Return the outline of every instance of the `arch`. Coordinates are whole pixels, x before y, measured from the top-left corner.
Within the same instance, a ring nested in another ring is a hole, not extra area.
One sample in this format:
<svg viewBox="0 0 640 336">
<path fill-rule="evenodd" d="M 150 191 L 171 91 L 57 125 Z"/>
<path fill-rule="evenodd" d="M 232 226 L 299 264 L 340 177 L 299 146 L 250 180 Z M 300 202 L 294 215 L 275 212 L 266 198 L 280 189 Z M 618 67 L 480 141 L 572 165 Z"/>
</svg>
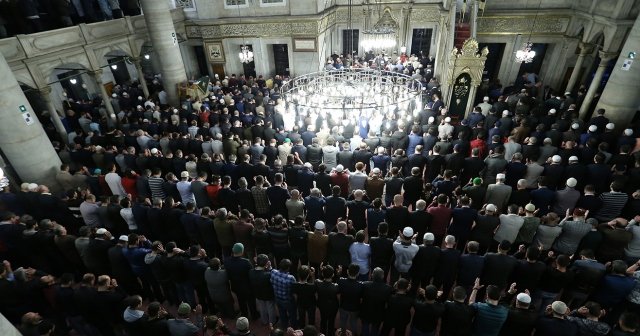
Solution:
<svg viewBox="0 0 640 336">
<path fill-rule="evenodd" d="M 14 70 L 14 73 L 13 71 L 14 76 L 19 83 L 22 88 L 23 85 L 32 88 L 36 88 L 37 86 L 36 82 L 35 81 L 29 72 L 26 68 L 22 68 L 24 69 Z"/>
<path fill-rule="evenodd" d="M 592 34 L 588 37 L 587 42 L 600 46 L 603 46 L 605 42 L 605 34 L 603 30 L 599 29 L 599 30 L 592 32 Z"/>
<path fill-rule="evenodd" d="M 48 83 L 54 83 L 59 81 L 58 75 L 66 71 L 77 71 L 81 73 L 89 72 L 90 66 L 79 63 L 71 62 L 64 63 L 58 64 L 52 67 L 47 77 Z"/>
<path fill-rule="evenodd" d="M 108 45 L 95 49 L 94 52 L 96 59 L 101 66 L 107 64 L 106 59 L 108 55 L 119 56 L 135 56 L 127 39 L 115 41 Z"/>
</svg>

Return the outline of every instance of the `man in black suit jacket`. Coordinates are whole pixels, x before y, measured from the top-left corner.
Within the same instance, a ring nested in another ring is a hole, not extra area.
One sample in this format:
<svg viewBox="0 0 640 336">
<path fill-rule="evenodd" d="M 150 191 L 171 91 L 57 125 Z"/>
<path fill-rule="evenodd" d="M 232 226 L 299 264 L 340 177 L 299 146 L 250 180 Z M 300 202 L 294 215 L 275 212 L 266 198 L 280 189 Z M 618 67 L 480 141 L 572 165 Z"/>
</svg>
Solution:
<svg viewBox="0 0 640 336">
<path fill-rule="evenodd" d="M 112 241 L 112 236 L 110 232 L 103 228 L 101 228 L 96 231 L 96 237 L 90 241 L 86 249 L 84 261 L 89 272 L 98 275 L 111 274 L 110 264 L 108 256 L 108 251 L 114 244 Z"/>
<path fill-rule="evenodd" d="M 349 248 L 355 240 L 352 235 L 347 234 L 348 228 L 347 222 L 341 221 L 336 224 L 337 232 L 330 232 L 328 240 L 328 249 L 327 247 L 328 254 L 327 258 L 329 263 L 335 267 L 342 266 L 342 270 L 346 275 L 346 270 L 351 262 L 351 258 Z"/>
<path fill-rule="evenodd" d="M 518 260 L 507 254 L 511 248 L 511 243 L 505 240 L 499 244 L 498 253 L 489 253 L 485 255 L 484 266 L 481 279 L 481 283 L 486 286 L 489 285 L 494 285 L 502 289 L 506 288 L 512 273 L 518 263 Z"/>
</svg>

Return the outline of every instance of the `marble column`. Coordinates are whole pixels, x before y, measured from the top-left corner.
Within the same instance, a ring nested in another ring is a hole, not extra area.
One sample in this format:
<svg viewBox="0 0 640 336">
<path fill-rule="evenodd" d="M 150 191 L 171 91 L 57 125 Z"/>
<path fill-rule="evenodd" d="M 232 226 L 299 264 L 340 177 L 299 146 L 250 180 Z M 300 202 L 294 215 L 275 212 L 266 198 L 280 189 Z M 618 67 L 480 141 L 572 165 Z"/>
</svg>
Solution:
<svg viewBox="0 0 640 336">
<path fill-rule="evenodd" d="M 145 97 L 149 97 L 149 92 L 144 72 L 143 72 L 140 58 L 131 58 L 136 68 L 138 79 Z"/>
<path fill-rule="evenodd" d="M 569 80 L 567 86 L 565 90 L 567 92 L 572 92 L 572 91 L 580 76 L 585 57 L 593 52 L 593 45 L 588 43 L 580 42 L 579 44 L 580 52 Z"/>
<path fill-rule="evenodd" d="M 478 1 L 480 0 L 474 0 L 472 6 L 471 5 L 470 24 L 470 29 L 471 37 L 475 39 L 476 37 L 477 39 L 477 28 L 478 8 Z"/>
<path fill-rule="evenodd" d="M 89 71 L 88 74 L 94 79 L 100 90 L 100 93 L 102 97 L 102 100 L 107 112 L 107 117 L 110 118 L 115 119 L 115 112 L 111 103 L 111 98 L 105 88 L 102 78 L 102 74 L 103 70 L 98 68 L 97 70 Z"/>
<path fill-rule="evenodd" d="M 597 91 L 600 87 L 603 75 L 610 60 L 616 57 L 617 54 L 609 52 L 599 51 L 600 62 L 590 85 L 586 94 L 583 102 L 580 109 L 579 114 L 580 118 L 582 119 L 586 118 L 589 112 L 589 108 Z"/>
<path fill-rule="evenodd" d="M 52 101 L 51 96 L 52 89 L 49 85 L 45 87 L 39 89 L 41 97 L 46 104 L 48 109 L 48 112 L 55 128 L 64 143 L 68 143 L 68 134 L 62 122 L 61 117 L 55 106 Z"/>
<path fill-rule="evenodd" d="M 169 6 L 167 1 L 149 0 L 140 0 L 147 28 L 155 53 L 160 60 L 163 85 L 167 93 L 169 103 L 175 105 L 179 105 L 179 95 L 178 88 L 180 83 L 188 81 L 178 41 Z"/>
<path fill-rule="evenodd" d="M 48 138 L 45 132 L 12 72 L 4 56 L 0 53 L 0 105 L 0 148 L 17 174 L 23 182 L 45 184 L 53 190 L 57 190 L 59 186 L 55 177 L 61 165 L 61 161 Z"/>
<path fill-rule="evenodd" d="M 596 108 L 602 108 L 606 110 L 606 115 L 616 126 L 616 131 L 621 131 L 629 125 L 640 105 L 640 65 L 640 61 L 637 57 L 631 66 L 626 70 L 622 70 L 622 66 L 627 59 L 630 52 L 640 52 L 640 15 L 631 29 L 610 77 L 598 103 Z"/>
</svg>

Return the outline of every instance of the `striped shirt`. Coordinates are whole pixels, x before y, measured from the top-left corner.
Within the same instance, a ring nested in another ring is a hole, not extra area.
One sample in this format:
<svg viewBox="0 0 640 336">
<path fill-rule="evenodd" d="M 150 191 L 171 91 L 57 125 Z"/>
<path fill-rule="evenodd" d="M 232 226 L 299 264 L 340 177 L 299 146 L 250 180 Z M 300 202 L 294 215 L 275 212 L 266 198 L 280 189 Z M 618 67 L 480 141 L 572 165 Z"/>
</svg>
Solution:
<svg viewBox="0 0 640 336">
<path fill-rule="evenodd" d="M 163 199 L 167 197 L 163 189 L 164 178 L 151 176 L 148 180 L 149 187 L 153 198 L 159 198 Z"/>
<path fill-rule="evenodd" d="M 602 206 L 599 211 L 594 217 L 602 222 L 609 221 L 621 215 L 622 210 L 626 204 L 628 199 L 628 194 L 624 193 L 612 191 L 610 192 L 601 193 L 600 198 L 602 201 Z"/>
</svg>

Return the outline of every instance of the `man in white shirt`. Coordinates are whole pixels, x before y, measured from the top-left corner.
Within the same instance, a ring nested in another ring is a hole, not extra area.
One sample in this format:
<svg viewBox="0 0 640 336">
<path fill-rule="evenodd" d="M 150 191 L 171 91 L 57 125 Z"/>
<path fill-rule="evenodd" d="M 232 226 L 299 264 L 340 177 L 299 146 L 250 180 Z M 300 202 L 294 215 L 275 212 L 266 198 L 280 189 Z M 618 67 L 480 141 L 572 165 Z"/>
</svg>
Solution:
<svg viewBox="0 0 640 336">
<path fill-rule="evenodd" d="M 191 188 L 191 183 L 189 180 L 189 174 L 186 170 L 181 173 L 181 180 L 176 185 L 181 198 L 183 204 L 192 203 L 196 204 L 194 195 Z"/>
<path fill-rule="evenodd" d="M 112 164 L 110 167 L 110 172 L 105 175 L 105 181 L 108 185 L 113 195 L 117 195 L 121 197 L 126 197 L 127 194 L 123 187 L 121 182 L 121 178 L 116 172 L 116 166 Z"/>
<path fill-rule="evenodd" d="M 477 106 L 481 108 L 482 112 L 482 114 L 486 117 L 488 114 L 492 106 L 489 102 L 489 100 L 490 100 L 488 96 L 486 96 L 483 98 L 483 102 L 477 105 Z"/>
</svg>

